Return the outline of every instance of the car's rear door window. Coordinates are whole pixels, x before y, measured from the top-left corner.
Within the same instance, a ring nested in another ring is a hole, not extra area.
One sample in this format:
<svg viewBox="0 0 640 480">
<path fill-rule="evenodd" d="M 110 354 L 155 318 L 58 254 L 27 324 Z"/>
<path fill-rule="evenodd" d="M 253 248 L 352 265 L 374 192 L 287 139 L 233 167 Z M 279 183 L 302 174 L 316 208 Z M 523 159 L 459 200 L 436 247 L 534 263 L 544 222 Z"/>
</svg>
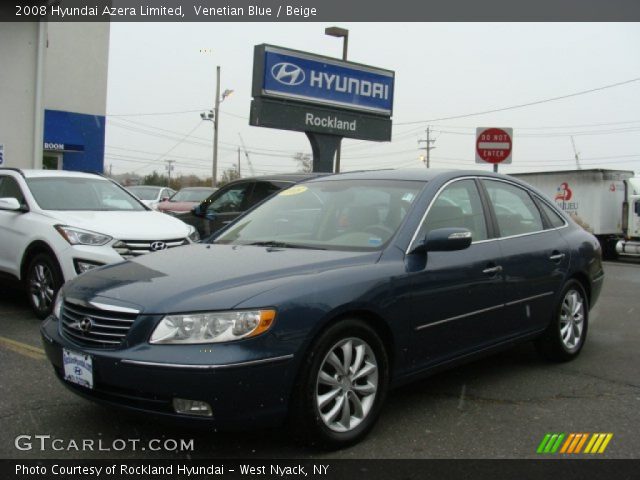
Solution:
<svg viewBox="0 0 640 480">
<path fill-rule="evenodd" d="M 486 189 L 496 217 L 501 237 L 505 237 L 532 233 L 544 230 L 541 214 L 528 192 L 524 189 L 510 183 L 492 180 L 482 180 Z"/>
</svg>

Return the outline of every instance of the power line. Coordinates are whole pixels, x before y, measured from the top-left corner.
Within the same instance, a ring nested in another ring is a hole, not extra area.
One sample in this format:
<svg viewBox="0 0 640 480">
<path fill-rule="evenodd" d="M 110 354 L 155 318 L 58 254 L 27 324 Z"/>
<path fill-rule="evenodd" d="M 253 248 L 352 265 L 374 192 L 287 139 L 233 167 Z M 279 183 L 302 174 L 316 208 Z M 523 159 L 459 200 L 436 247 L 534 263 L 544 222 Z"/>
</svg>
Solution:
<svg viewBox="0 0 640 480">
<path fill-rule="evenodd" d="M 640 77 L 635 78 L 620 82 L 564 95 L 515 105 L 477 112 L 425 120 L 395 123 L 398 125 L 411 125 L 429 123 L 440 121 L 476 116 L 521 108 L 560 100 L 591 93 L 624 85 L 640 81 Z"/>
</svg>

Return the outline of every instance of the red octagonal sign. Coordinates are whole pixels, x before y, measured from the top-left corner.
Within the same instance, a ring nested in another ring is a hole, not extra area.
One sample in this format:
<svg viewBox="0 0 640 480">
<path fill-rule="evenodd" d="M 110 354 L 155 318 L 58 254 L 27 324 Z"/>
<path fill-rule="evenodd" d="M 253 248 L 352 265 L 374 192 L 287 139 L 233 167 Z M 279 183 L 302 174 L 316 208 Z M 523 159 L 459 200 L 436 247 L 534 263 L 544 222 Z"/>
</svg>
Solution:
<svg viewBox="0 0 640 480">
<path fill-rule="evenodd" d="M 489 163 L 493 164 L 506 163 L 511 164 L 512 155 L 512 142 L 513 128 L 477 128 L 476 133 L 476 163 Z"/>
</svg>

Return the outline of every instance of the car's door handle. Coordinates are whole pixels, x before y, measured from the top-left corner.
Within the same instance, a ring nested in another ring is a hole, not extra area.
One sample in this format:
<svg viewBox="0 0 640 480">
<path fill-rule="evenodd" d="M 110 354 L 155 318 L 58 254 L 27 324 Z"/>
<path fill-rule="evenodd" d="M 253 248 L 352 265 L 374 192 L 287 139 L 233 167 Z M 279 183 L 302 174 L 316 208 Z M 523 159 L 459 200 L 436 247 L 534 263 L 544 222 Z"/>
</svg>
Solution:
<svg viewBox="0 0 640 480">
<path fill-rule="evenodd" d="M 485 269 L 481 272 L 485 273 L 483 274 L 494 275 L 501 272 L 502 272 L 502 266 L 493 266 L 495 267 L 490 267 Z"/>
<path fill-rule="evenodd" d="M 558 253 L 554 252 L 548 259 L 554 262 L 560 262 L 565 256 L 565 254 L 563 253 Z"/>
</svg>

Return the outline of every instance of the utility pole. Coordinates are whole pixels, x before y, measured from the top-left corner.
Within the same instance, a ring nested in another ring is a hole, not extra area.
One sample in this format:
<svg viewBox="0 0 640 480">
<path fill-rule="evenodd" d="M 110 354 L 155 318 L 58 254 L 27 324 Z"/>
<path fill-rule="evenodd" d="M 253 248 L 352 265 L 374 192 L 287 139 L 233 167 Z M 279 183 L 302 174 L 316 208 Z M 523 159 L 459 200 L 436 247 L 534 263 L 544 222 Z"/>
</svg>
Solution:
<svg viewBox="0 0 640 480">
<path fill-rule="evenodd" d="M 241 156 L 241 150 L 239 146 L 237 148 L 237 162 L 238 162 L 237 166 L 238 176 L 241 177 L 241 162 L 240 164 Z"/>
<path fill-rule="evenodd" d="M 426 154 L 426 169 L 430 168 L 430 151 L 437 147 L 430 145 L 435 142 L 435 139 L 431 139 L 430 134 L 430 127 L 427 127 L 426 132 L 426 139 L 419 139 L 417 144 L 426 143 L 425 147 L 419 147 L 419 149 L 425 150 Z"/>
<path fill-rule="evenodd" d="M 577 170 L 581 170 L 581 167 L 579 159 L 579 152 L 577 151 L 573 136 L 570 136 L 571 141 L 574 153 L 574 157 L 576 162 L 576 166 Z"/>
<path fill-rule="evenodd" d="M 218 137 L 219 112 L 220 96 L 220 66 L 217 66 L 216 71 L 216 87 L 214 107 L 214 115 L 213 122 L 214 126 L 213 141 L 213 154 L 212 177 L 212 187 L 217 187 L 217 171 Z"/>
<path fill-rule="evenodd" d="M 167 160 L 164 162 L 168 165 L 164 166 L 168 173 L 168 177 L 167 186 L 170 187 L 171 175 L 172 170 L 173 172 L 175 160 Z"/>
</svg>

